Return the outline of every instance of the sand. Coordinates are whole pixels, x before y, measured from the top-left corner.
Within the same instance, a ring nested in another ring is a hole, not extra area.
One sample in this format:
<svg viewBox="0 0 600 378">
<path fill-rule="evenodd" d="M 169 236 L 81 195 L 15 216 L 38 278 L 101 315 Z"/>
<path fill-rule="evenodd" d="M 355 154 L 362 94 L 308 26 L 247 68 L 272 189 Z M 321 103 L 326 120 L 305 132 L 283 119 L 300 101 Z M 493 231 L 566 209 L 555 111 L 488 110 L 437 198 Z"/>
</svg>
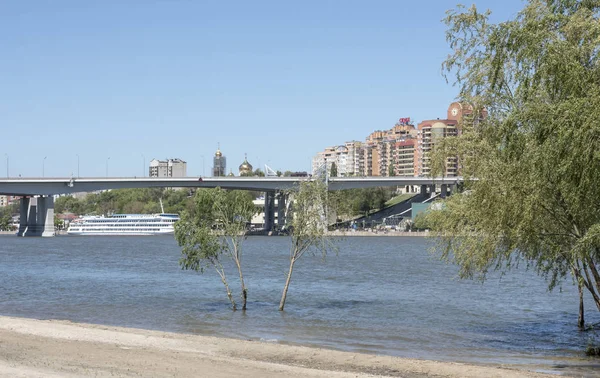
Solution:
<svg viewBox="0 0 600 378">
<path fill-rule="evenodd" d="M 380 356 L 288 345 L 135 329 L 75 323 L 63 321 L 0 317 L 0 377 L 239 377 L 361 377 L 386 376 L 411 378 L 431 377 L 542 377 L 547 375 L 519 370 L 509 367 L 484 366 Z"/>
</svg>

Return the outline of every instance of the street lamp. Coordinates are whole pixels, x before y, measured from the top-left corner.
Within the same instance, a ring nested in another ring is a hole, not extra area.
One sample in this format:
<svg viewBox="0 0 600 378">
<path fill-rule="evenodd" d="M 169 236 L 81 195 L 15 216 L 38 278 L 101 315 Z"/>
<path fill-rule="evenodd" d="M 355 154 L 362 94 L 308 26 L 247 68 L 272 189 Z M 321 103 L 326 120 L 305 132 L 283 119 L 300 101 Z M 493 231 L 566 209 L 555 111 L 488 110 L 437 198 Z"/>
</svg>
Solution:
<svg viewBox="0 0 600 378">
<path fill-rule="evenodd" d="M 202 155 L 199 156 L 202 158 L 203 165 L 202 176 L 205 177 L 205 163 L 204 156 Z"/>
<path fill-rule="evenodd" d="M 79 154 L 76 154 L 77 158 L 77 176 L 79 179 L 80 175 L 80 158 Z"/>
<path fill-rule="evenodd" d="M 6 177 L 9 178 L 9 155 L 5 153 L 6 159 Z"/>
<path fill-rule="evenodd" d="M 42 172 L 42 177 L 45 177 L 45 161 L 47 157 L 46 155 L 43 159 Z"/>
<path fill-rule="evenodd" d="M 108 177 L 108 166 L 110 158 L 109 156 L 106 161 L 106 177 Z"/>
<path fill-rule="evenodd" d="M 145 155 L 143 154 L 141 155 L 143 159 L 143 177 L 145 177 L 145 168 L 146 170 L 145 163 L 146 165 L 145 160 Z"/>
</svg>

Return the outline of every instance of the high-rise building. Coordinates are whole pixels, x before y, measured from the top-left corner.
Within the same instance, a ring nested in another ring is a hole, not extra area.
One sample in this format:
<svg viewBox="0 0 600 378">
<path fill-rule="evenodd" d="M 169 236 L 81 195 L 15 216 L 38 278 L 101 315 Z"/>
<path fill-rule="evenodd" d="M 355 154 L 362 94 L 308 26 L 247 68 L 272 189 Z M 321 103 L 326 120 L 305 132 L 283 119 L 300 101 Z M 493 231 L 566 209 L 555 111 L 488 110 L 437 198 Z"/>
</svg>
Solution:
<svg viewBox="0 0 600 378">
<path fill-rule="evenodd" d="M 418 167 L 417 144 L 417 140 L 413 138 L 406 139 L 395 142 L 393 153 L 393 172 L 395 176 L 413 177 L 417 175 Z"/>
<path fill-rule="evenodd" d="M 181 159 L 175 158 L 173 159 L 168 159 L 164 160 L 152 159 L 149 166 L 149 177 L 187 177 L 187 163 Z"/>
<path fill-rule="evenodd" d="M 222 153 L 219 148 L 218 148 L 213 159 L 213 177 L 221 177 L 226 175 L 226 158 Z"/>
<path fill-rule="evenodd" d="M 330 173 L 331 164 L 335 162 L 339 176 L 387 176 L 391 175 L 411 177 L 418 176 L 429 176 L 431 172 L 431 154 L 437 139 L 460 135 L 460 120 L 474 116 L 473 107 L 459 102 L 454 102 L 449 106 L 446 119 L 427 120 L 418 124 L 417 129 L 409 118 L 402 118 L 389 130 L 377 130 L 368 135 L 365 142 L 350 141 L 341 146 L 328 147 L 315 155 L 312 162 L 313 174 L 326 167 Z M 445 175 L 453 178 L 459 174 L 459 162 L 457 157 L 448 157 L 446 162 Z M 484 109 L 478 117 L 484 118 L 488 115 Z"/>
<path fill-rule="evenodd" d="M 417 149 L 418 161 L 418 170 L 417 174 L 420 176 L 431 176 L 431 154 L 437 141 L 443 138 L 460 135 L 459 121 L 465 116 L 472 113 L 472 107 L 456 102 L 450 104 L 447 113 L 447 119 L 425 120 L 418 124 L 418 145 Z M 444 176 L 449 177 L 454 177 L 458 175 L 458 159 L 455 157 L 448 157 L 445 163 L 445 169 Z"/>
</svg>

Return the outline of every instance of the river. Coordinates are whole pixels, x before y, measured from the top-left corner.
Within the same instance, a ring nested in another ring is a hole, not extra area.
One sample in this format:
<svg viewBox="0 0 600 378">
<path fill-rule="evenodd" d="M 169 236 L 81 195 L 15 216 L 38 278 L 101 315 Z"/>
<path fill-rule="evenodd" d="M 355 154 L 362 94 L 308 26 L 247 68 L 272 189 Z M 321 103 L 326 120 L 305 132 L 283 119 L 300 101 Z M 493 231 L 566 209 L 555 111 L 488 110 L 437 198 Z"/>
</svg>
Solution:
<svg viewBox="0 0 600 378">
<path fill-rule="evenodd" d="M 546 282 L 529 271 L 518 269 L 503 276 L 493 273 L 486 283 L 457 279 L 457 267 L 440 261 L 428 252 L 430 241 L 417 237 L 353 237 L 340 240 L 338 254 L 331 254 L 324 260 L 319 256 L 307 255 L 297 263 L 284 313 L 277 310 L 288 264 L 289 239 L 282 237 L 251 237 L 245 241 L 243 263 L 249 294 L 248 312 L 231 311 L 222 285 L 216 273 L 209 268 L 204 274 L 181 270 L 178 265 L 180 250 L 172 236 L 150 237 L 90 237 L 21 238 L 0 235 L 0 314 L 41 319 L 63 319 L 80 322 L 318 346 L 343 350 L 447 361 L 482 363 L 520 364 L 540 370 L 559 372 L 570 366 L 582 367 L 589 372 L 598 367 L 598 363 L 582 356 L 590 335 L 576 331 L 578 300 L 575 288 L 569 280 L 552 292 L 548 292 Z M 600 317 L 592 303 L 587 302 L 587 322 L 600 322 Z M 238 281 L 230 268 L 231 287 L 239 294 Z"/>
</svg>

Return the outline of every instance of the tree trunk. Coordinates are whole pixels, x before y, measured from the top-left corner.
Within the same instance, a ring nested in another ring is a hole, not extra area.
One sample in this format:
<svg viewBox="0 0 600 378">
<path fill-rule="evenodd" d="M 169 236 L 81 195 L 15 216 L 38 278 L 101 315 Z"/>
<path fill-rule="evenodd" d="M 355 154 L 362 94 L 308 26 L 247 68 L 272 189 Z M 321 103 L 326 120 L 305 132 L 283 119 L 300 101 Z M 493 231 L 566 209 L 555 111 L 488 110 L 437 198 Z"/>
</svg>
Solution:
<svg viewBox="0 0 600 378">
<path fill-rule="evenodd" d="M 585 278 L 584 283 L 590 294 L 591 294 L 595 304 L 599 311 L 600 311 L 600 296 L 596 291 L 594 287 L 594 283 L 592 280 L 588 271 L 588 268 L 584 262 L 583 265 L 582 269 L 585 275 Z"/>
<path fill-rule="evenodd" d="M 244 282 L 243 275 L 240 262 L 236 258 L 236 264 L 238 269 L 241 287 L 242 307 L 242 311 L 245 311 L 247 308 L 247 289 Z"/>
<path fill-rule="evenodd" d="M 287 277 L 283 291 L 279 307 L 279 311 L 283 311 L 284 309 L 286 299 L 288 290 L 292 275 L 295 259 L 291 257 L 290 261 L 290 265 Z"/>
<path fill-rule="evenodd" d="M 579 301 L 579 307 L 578 326 L 581 331 L 585 328 L 584 307 L 583 296 L 583 284 L 578 280 Z"/>
<path fill-rule="evenodd" d="M 233 311 L 237 311 L 237 307 L 231 291 L 227 281 L 225 275 L 224 271 L 221 271 L 217 268 L 215 268 L 220 277 L 222 282 L 225 286 L 228 298 L 231 302 Z"/>
</svg>

